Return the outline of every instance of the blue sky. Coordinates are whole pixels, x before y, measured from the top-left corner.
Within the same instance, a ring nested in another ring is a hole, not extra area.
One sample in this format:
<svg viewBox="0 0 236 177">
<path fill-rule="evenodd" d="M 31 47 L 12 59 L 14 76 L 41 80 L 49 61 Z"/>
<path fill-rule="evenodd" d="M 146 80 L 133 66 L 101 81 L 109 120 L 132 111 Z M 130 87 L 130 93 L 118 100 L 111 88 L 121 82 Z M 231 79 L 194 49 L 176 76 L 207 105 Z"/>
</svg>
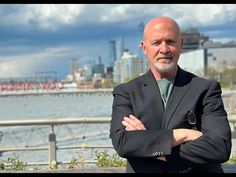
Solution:
<svg viewBox="0 0 236 177">
<path fill-rule="evenodd" d="M 165 15 L 173 18 L 179 23 L 181 28 L 184 29 L 195 27 L 202 33 L 209 36 L 211 40 L 224 41 L 236 40 L 236 4 L 139 4 L 37 4 L 0 4 L 0 11 L 0 77 L 27 77 L 34 76 L 36 72 L 41 72 L 56 71 L 57 75 L 60 79 L 70 72 L 70 58 L 77 58 L 79 67 L 97 60 L 99 55 L 102 57 L 102 61 L 105 65 L 109 65 L 109 40 L 116 40 L 123 35 L 125 42 L 125 48 L 137 53 L 140 40 L 138 25 L 142 22 L 146 23 L 150 19 L 156 16 Z"/>
</svg>

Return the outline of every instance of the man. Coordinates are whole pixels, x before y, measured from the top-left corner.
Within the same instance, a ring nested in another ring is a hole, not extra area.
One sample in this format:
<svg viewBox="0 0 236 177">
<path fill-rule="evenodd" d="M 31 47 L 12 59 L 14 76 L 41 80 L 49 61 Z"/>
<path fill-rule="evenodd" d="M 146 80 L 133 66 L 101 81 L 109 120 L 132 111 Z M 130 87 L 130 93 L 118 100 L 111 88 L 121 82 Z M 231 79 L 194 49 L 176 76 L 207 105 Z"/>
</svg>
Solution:
<svg viewBox="0 0 236 177">
<path fill-rule="evenodd" d="M 223 172 L 221 164 L 229 159 L 231 151 L 231 132 L 222 100 L 221 95 L 221 88 L 219 82 L 202 79 L 182 69 L 177 65 L 183 42 L 178 24 L 171 18 L 162 16 L 153 19 L 146 24 L 144 31 L 143 39 L 141 42 L 142 49 L 148 60 L 150 70 L 146 73 L 127 83 L 122 84 L 114 88 L 113 93 L 114 97 L 112 109 L 112 117 L 110 131 L 110 135 L 114 148 L 120 156 L 127 159 L 127 172 L 140 172 L 177 173 L 200 172 Z"/>
</svg>

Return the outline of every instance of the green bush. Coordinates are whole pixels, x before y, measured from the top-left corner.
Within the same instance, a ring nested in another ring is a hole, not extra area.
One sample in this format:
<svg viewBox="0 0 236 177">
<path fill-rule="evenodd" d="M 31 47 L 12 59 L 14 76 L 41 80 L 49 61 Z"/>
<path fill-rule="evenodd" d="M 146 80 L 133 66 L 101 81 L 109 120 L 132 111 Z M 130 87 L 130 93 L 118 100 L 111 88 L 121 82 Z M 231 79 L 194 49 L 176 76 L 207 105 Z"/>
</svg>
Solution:
<svg viewBox="0 0 236 177">
<path fill-rule="evenodd" d="M 232 156 L 227 162 L 224 163 L 226 164 L 236 164 L 236 156 Z"/>
<path fill-rule="evenodd" d="M 7 160 L 2 160 L 0 163 L 0 169 L 1 171 L 6 170 L 6 171 L 15 170 L 24 170 L 27 165 L 27 163 L 25 163 L 19 159 L 19 156 L 16 156 L 12 157 L 8 157 Z"/>
<path fill-rule="evenodd" d="M 105 151 L 95 151 L 95 153 L 96 159 L 94 160 L 97 160 L 96 166 L 99 168 L 110 167 L 125 167 L 126 165 L 126 161 L 119 157 L 116 153 L 112 155 L 108 154 L 107 150 L 103 150 Z"/>
<path fill-rule="evenodd" d="M 111 154 L 108 153 L 107 150 L 101 151 L 96 150 L 95 152 L 95 156 L 96 156 L 95 160 L 97 160 L 96 165 L 98 168 L 115 167 L 126 167 L 126 161 L 120 157 L 119 157 L 117 153 Z M 9 171 L 26 170 L 27 164 L 19 159 L 19 156 L 15 156 L 13 157 L 8 157 L 7 160 L 4 160 L 0 161 L 0 171 Z M 82 168 L 85 167 L 86 163 L 85 158 L 84 160 L 83 153 L 85 149 L 86 151 L 86 146 L 83 146 L 81 152 L 79 152 L 79 157 L 77 158 L 73 158 L 69 163 L 68 169 Z M 49 164 L 49 169 L 54 170 L 58 169 L 58 165 L 56 161 L 51 161 Z M 29 168 L 32 170 L 40 170 L 38 167 L 34 166 L 34 168 Z"/>
</svg>

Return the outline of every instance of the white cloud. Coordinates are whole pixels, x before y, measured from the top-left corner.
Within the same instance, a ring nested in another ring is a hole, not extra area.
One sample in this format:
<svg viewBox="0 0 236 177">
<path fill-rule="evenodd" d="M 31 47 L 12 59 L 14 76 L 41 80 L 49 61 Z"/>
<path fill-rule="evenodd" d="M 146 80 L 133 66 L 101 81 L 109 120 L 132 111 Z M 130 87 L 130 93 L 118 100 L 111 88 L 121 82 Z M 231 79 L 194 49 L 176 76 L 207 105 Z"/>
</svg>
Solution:
<svg viewBox="0 0 236 177">
<path fill-rule="evenodd" d="M 132 14 L 129 13 L 130 8 L 131 10 L 131 5 L 115 5 L 117 6 L 110 7 L 112 8 L 107 9 L 107 13 L 104 13 L 100 14 L 100 21 L 103 22 L 118 22 L 127 20 L 131 18 L 132 18 Z M 135 8 L 134 6 L 133 8 Z"/>
<path fill-rule="evenodd" d="M 57 25 L 64 24 L 62 25 L 67 25 L 74 24 L 79 16 L 83 11 L 84 7 L 84 5 L 78 4 L 71 5 L 65 4 L 51 5 L 53 4 L 47 5 L 28 5 L 28 7 L 33 15 L 33 19 L 34 17 L 42 28 L 51 29 L 57 28 Z"/>
<path fill-rule="evenodd" d="M 55 30 L 61 25 L 72 25 L 76 23 L 81 13 L 83 12 L 85 5 L 81 4 L 29 4 L 27 5 L 16 5 L 12 6 L 13 11 L 9 11 L 8 13 L 4 14 L 3 23 L 7 25 L 13 26 L 22 25 L 26 26 L 29 25 L 34 25 L 38 26 L 43 29 L 50 30 Z M 6 6 L 9 8 L 10 5 Z"/>
<path fill-rule="evenodd" d="M 171 17 L 175 19 L 179 22 L 181 26 L 185 27 L 194 26 L 199 26 L 216 25 L 225 24 L 229 22 L 236 21 L 236 4 L 177 4 L 147 4 L 137 5 L 134 4 L 130 5 L 116 5 L 110 6 L 110 8 L 104 11 L 104 13 L 100 15 L 100 20 L 104 22 L 121 22 L 126 20 L 130 20 L 138 23 L 142 20 L 148 20 L 153 17 L 162 15 Z"/>
<path fill-rule="evenodd" d="M 30 46 L 5 46 L 0 49 L 0 77 L 23 77 L 27 76 L 28 77 L 34 75 L 36 71 L 45 71 L 51 68 L 47 68 L 47 66 L 57 65 L 57 62 L 69 60 L 72 58 L 77 58 L 78 60 L 79 67 L 82 67 L 83 65 L 93 61 L 97 62 L 98 57 L 105 53 L 100 51 L 106 51 L 107 41 L 101 41 L 97 40 L 100 45 L 94 45 L 92 41 L 87 41 L 85 42 L 56 47 L 46 47 L 46 48 Z M 66 71 L 67 69 L 64 62 L 63 68 L 64 67 Z M 6 49 L 7 49 L 5 54 L 1 53 Z M 91 49 L 86 46 L 92 46 L 92 53 Z M 102 56 L 102 61 L 104 62 L 104 56 Z M 100 46 L 106 46 L 104 48 Z M 43 69 L 42 66 L 46 66 Z"/>
<path fill-rule="evenodd" d="M 28 70 L 25 68 L 32 68 L 32 63 L 30 62 L 28 62 L 24 60 L 17 61 L 13 60 L 14 61 L 10 60 L 10 61 L 5 60 L 5 61 L 0 63 L 0 71 L 1 69 L 0 77 L 19 77 L 24 76 L 27 72 Z"/>
<path fill-rule="evenodd" d="M 38 66 L 46 65 L 59 60 L 72 57 L 78 57 L 80 67 L 90 60 L 96 60 L 100 55 L 108 61 L 102 61 L 109 63 L 108 59 L 109 52 L 108 41 L 104 39 L 104 35 L 94 39 L 89 39 L 89 34 L 86 40 L 78 38 L 79 44 L 72 44 L 60 47 L 55 47 L 55 42 L 53 47 L 42 48 L 37 46 L 37 42 L 41 44 L 42 41 L 35 41 L 34 46 L 27 46 L 28 41 L 34 40 L 33 36 L 27 37 L 26 34 L 20 37 L 19 26 L 28 27 L 35 26 L 45 30 L 56 30 L 62 26 L 94 24 L 109 24 L 113 25 L 115 23 L 121 26 L 133 28 L 138 25 L 141 21 L 146 22 L 153 17 L 163 15 L 169 16 L 175 19 L 179 22 L 180 26 L 185 28 L 190 27 L 198 27 L 220 25 L 225 26 L 229 24 L 233 25 L 236 24 L 236 4 L 148 4 L 88 4 L 37 4 L 22 4 L 18 5 L 0 5 L 0 11 L 1 21 L 0 26 L 6 26 L 16 30 L 17 35 L 3 41 L 0 50 L 0 77 L 17 77 L 25 75 L 29 75 L 36 71 Z M 136 37 L 134 34 L 133 39 L 129 38 L 126 44 L 131 43 L 130 46 L 124 46 L 136 52 Z M 207 33 L 212 35 L 216 38 L 222 33 L 221 29 L 207 30 Z M 95 29 L 87 29 L 86 34 L 93 33 Z M 46 39 L 43 44 L 49 46 L 50 39 Z M 21 41 L 20 43 L 26 45 L 17 46 L 17 41 Z M 40 36 L 40 31 L 36 34 Z M 233 29 L 229 32 L 233 33 Z M 7 47 L 6 45 L 12 45 Z"/>
<path fill-rule="evenodd" d="M 9 5 L 0 7 L 0 13 L 2 17 L 2 25 L 6 24 L 17 25 L 36 25 L 43 29 L 50 30 L 55 30 L 62 25 L 74 25 L 90 23 L 96 24 L 97 23 L 106 23 L 121 22 L 127 26 L 132 22 L 137 24 L 144 20 L 147 20 L 156 16 L 165 15 L 175 18 L 179 22 L 181 26 L 197 26 L 216 25 L 228 23 L 236 20 L 236 4 L 160 4 L 86 4 L 28 4 L 26 5 L 23 4 L 19 5 Z M 12 9 L 8 11 L 2 9 L 7 7 Z"/>
<path fill-rule="evenodd" d="M 67 58 L 70 53 L 74 53 L 76 52 L 76 48 L 56 47 L 58 48 L 47 48 L 30 53 L 26 54 L 17 54 L 4 56 L 0 56 L 0 77 L 17 77 L 28 76 L 32 76 L 37 69 L 37 67 L 48 64 L 53 62 L 57 62 L 58 60 Z M 30 50 L 30 47 L 27 49 Z"/>
<path fill-rule="evenodd" d="M 177 10 L 180 6 L 181 12 L 179 11 L 176 13 L 177 21 L 183 26 L 189 27 L 190 26 L 198 27 L 201 26 L 218 25 L 225 24 L 236 20 L 236 6 L 234 3 L 233 5 L 227 4 L 228 5 L 220 4 L 221 5 L 215 4 L 199 4 L 195 5 L 176 5 Z"/>
</svg>

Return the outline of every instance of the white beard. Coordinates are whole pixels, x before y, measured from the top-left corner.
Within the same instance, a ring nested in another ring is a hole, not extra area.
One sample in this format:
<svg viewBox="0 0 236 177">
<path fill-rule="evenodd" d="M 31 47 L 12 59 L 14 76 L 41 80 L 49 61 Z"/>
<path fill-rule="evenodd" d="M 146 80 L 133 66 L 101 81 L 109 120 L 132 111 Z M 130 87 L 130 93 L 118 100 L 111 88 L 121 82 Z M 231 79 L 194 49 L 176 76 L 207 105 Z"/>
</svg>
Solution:
<svg viewBox="0 0 236 177">
<path fill-rule="evenodd" d="M 156 62 L 155 62 L 154 66 L 156 70 L 160 73 L 167 73 L 171 71 L 175 68 L 176 65 L 175 62 L 172 61 L 171 63 L 163 65 L 161 65 Z"/>
</svg>

